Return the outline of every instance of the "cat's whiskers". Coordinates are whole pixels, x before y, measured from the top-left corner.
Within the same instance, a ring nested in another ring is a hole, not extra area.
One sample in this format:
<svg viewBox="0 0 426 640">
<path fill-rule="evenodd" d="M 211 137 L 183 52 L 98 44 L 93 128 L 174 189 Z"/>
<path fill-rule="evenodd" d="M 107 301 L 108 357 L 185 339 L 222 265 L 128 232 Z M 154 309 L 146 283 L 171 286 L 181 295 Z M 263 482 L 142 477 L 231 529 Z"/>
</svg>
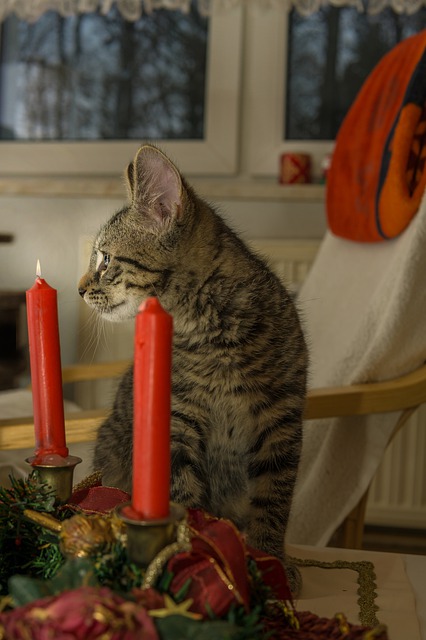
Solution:
<svg viewBox="0 0 426 640">
<path fill-rule="evenodd" d="M 153 284 L 152 287 L 154 291 L 156 297 L 159 298 L 158 292 L 157 292 L 155 284 Z"/>
<path fill-rule="evenodd" d="M 97 316 L 97 326 L 96 339 L 95 354 L 99 347 L 104 347 L 108 345 L 108 340 L 106 327 L 106 323 L 101 316 Z"/>
<path fill-rule="evenodd" d="M 94 309 L 90 309 L 90 313 L 83 326 L 82 330 L 84 337 L 85 346 L 80 358 L 83 358 L 89 354 L 92 362 L 93 362 L 100 343 L 102 333 L 106 333 L 101 319 Z"/>
<path fill-rule="evenodd" d="M 93 342 L 93 335 L 95 331 L 95 325 L 97 321 L 96 315 L 93 309 L 88 308 L 90 309 L 88 316 L 84 320 L 80 329 L 80 342 L 83 346 L 83 352 L 79 355 L 82 360 L 90 350 Z M 93 353 L 92 355 L 92 361 L 93 359 Z"/>
</svg>

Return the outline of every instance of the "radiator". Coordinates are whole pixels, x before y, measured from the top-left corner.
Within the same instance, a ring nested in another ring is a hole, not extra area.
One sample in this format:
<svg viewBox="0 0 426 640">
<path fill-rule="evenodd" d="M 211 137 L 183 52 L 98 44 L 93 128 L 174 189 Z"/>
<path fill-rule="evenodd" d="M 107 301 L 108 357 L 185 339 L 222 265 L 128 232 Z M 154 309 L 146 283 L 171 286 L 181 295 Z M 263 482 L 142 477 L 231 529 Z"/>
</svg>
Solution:
<svg viewBox="0 0 426 640">
<path fill-rule="evenodd" d="M 377 525 L 426 529 L 426 406 L 421 406 L 393 440 L 387 450 L 370 489 L 365 522 Z"/>
<path fill-rule="evenodd" d="M 319 247 L 320 242 L 316 240 L 253 240 L 249 243 L 258 253 L 267 258 L 268 263 L 289 290 L 295 293 L 305 279 L 314 259 Z"/>
<path fill-rule="evenodd" d="M 426 466 L 426 407 L 421 407 L 409 420 L 388 448 L 370 489 L 366 518 L 366 522 L 386 526 L 394 526 L 412 528 L 426 528 L 426 475 L 424 471 Z M 305 278 L 312 264 L 319 246 L 319 240 L 255 240 L 250 243 L 255 250 L 267 257 L 270 265 L 288 288 L 295 293 Z M 91 342 L 87 337 L 87 328 L 90 324 L 88 308 L 82 304 L 81 318 L 82 336 L 83 351 L 80 355 L 83 361 L 106 361 L 131 357 L 133 348 L 133 322 L 122 325 L 108 324 L 103 328 L 103 335 L 96 349 L 96 355 L 87 345 Z M 76 394 L 76 400 L 85 408 L 111 403 L 115 388 L 110 382 L 101 381 L 87 386 Z M 82 239 L 82 265 L 87 265 L 87 240 Z"/>
</svg>

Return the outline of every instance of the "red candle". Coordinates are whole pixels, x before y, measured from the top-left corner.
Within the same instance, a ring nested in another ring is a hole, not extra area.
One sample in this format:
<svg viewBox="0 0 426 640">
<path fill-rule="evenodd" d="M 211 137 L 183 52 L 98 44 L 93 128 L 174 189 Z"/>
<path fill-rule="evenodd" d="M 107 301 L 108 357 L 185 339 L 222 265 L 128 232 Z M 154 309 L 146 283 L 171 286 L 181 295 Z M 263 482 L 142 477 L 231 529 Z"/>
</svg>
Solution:
<svg viewBox="0 0 426 640">
<path fill-rule="evenodd" d="M 166 518 L 169 514 L 170 490 L 170 428 L 171 406 L 171 372 L 173 321 L 171 316 L 164 310 L 156 298 L 148 298 L 139 308 L 139 312 L 136 318 L 134 364 L 133 478 L 132 509 L 140 519 L 151 520 Z"/>
<path fill-rule="evenodd" d="M 34 413 L 35 443 L 35 457 L 32 464 L 42 464 L 44 456 L 50 456 L 54 454 L 64 457 L 68 457 L 68 450 L 66 446 L 60 350 L 57 304 L 57 291 L 49 286 L 41 276 L 40 265 L 37 261 L 36 279 L 33 287 L 26 292 L 27 316 L 33 405 Z"/>
</svg>

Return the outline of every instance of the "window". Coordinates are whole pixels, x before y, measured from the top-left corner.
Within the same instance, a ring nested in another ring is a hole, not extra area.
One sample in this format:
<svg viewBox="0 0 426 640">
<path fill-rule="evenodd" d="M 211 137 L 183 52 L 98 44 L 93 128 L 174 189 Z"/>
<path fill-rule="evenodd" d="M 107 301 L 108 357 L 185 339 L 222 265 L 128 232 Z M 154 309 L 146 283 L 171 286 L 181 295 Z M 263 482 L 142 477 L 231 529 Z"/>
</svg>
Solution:
<svg viewBox="0 0 426 640">
<path fill-rule="evenodd" d="M 289 15 L 287 70 L 288 81 L 287 86 L 284 131 L 286 140 L 329 140 L 335 138 L 341 123 L 367 76 L 380 59 L 400 41 L 420 31 L 426 24 L 426 7 L 413 14 L 398 14 L 388 8 L 375 15 L 362 14 L 354 7 L 337 7 L 328 5 L 309 17 L 303 17 L 294 11 Z"/>
<path fill-rule="evenodd" d="M 179 11 L 160 11 L 146 15 L 136 22 L 125 21 L 117 9 L 113 8 L 105 17 L 98 12 L 64 17 L 53 11 L 46 13 L 35 23 L 29 23 L 10 16 L 3 28 L 2 83 L 0 111 L 1 138 L 27 140 L 155 139 L 204 139 L 205 87 L 208 32 L 208 21 L 194 9 L 187 15 Z"/>
<path fill-rule="evenodd" d="M 238 129 L 236 125 L 240 68 L 241 10 L 205 19 L 194 9 L 189 13 L 160 10 L 144 15 L 138 22 L 126 22 L 115 8 L 105 16 L 95 13 L 64 18 L 53 12 L 46 13 L 33 25 L 12 17 L 3 25 L 0 76 L 0 117 L 1 135 L 0 171 L 4 173 L 120 173 L 134 153 L 135 141 L 152 140 L 159 143 L 173 156 L 178 156 L 183 171 L 230 174 L 236 171 Z"/>
<path fill-rule="evenodd" d="M 0 94 L 0 174 L 119 174 L 135 152 L 135 143 L 149 138 L 161 145 L 187 174 L 210 176 L 277 177 L 280 153 L 288 150 L 312 155 L 314 176 L 319 177 L 322 158 L 332 151 L 335 134 L 362 83 L 378 60 L 399 41 L 426 27 L 426 7 L 411 15 L 397 15 L 389 9 L 372 17 L 352 7 L 326 6 L 308 18 L 286 10 L 283 2 L 228 2 L 206 20 L 194 11 L 189 14 L 159 10 L 144 16 L 136 23 L 125 23 L 114 10 L 106 16 L 92 14 L 65 19 L 49 13 L 33 27 L 11 20 L 1 39 Z M 31 88 L 27 98 L 21 99 L 23 85 Z"/>
</svg>

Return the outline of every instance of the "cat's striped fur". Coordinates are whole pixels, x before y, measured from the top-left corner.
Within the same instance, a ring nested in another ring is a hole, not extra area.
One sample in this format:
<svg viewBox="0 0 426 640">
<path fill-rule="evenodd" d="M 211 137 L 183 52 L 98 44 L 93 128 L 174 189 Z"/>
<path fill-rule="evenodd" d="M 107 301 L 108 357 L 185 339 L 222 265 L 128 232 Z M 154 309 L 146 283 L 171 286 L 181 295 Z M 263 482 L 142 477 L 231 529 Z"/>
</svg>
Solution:
<svg viewBox="0 0 426 640">
<path fill-rule="evenodd" d="M 113 216 L 100 231 L 95 241 L 89 269 L 80 281 L 79 290 L 85 301 L 105 318 L 116 321 L 133 317 L 142 301 L 149 296 L 156 296 L 174 319 L 172 396 L 172 499 L 187 506 L 203 508 L 215 515 L 229 518 L 247 533 L 249 544 L 283 558 L 285 532 L 300 455 L 307 366 L 306 348 L 295 306 L 279 280 L 206 203 L 197 196 L 172 163 L 155 146 L 144 145 L 128 169 L 130 203 Z M 93 466 L 102 471 L 104 483 L 131 491 L 132 409 L 132 371 L 128 371 L 121 382 L 111 414 L 99 430 Z"/>
</svg>

